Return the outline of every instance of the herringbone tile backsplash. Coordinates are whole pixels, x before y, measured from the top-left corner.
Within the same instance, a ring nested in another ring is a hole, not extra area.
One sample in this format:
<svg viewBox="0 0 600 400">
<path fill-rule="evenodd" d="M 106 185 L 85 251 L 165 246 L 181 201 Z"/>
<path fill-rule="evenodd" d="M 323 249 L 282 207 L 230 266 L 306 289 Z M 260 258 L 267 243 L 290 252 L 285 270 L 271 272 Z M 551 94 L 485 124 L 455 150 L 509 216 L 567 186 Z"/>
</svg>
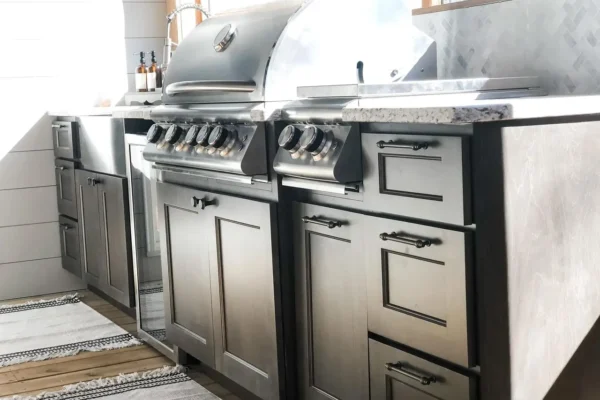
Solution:
<svg viewBox="0 0 600 400">
<path fill-rule="evenodd" d="M 457 10 L 413 16 L 413 24 L 437 41 L 438 61 L 438 74 L 440 79 L 483 77 L 498 77 L 536 75 L 542 77 L 544 86 L 550 94 L 600 94 L 600 0 L 512 0 L 500 3 Z"/>
</svg>

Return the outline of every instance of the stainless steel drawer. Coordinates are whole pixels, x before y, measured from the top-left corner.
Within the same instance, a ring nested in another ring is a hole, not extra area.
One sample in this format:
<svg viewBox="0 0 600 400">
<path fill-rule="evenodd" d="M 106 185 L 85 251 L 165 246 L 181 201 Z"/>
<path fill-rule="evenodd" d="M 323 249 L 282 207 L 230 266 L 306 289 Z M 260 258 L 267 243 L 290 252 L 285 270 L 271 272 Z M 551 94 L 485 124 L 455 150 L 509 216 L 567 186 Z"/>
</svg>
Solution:
<svg viewBox="0 0 600 400">
<path fill-rule="evenodd" d="M 82 276 L 82 272 L 80 258 L 79 231 L 78 222 L 66 217 L 60 215 L 59 219 L 60 239 L 61 247 L 62 267 L 68 271 L 81 278 Z"/>
<path fill-rule="evenodd" d="M 472 224 L 469 139 L 465 137 L 457 137 L 391 134 L 372 134 L 364 133 L 362 137 L 364 164 L 364 204 L 370 210 L 428 220 L 461 225 Z"/>
<path fill-rule="evenodd" d="M 52 124 L 54 151 L 56 157 L 68 159 L 79 159 L 79 142 L 78 127 L 76 122 L 58 121 L 54 121 Z"/>
<path fill-rule="evenodd" d="M 56 176 L 58 207 L 59 213 L 76 220 L 78 219 L 76 190 L 75 173 L 75 162 L 59 159 L 55 159 L 55 172 Z"/>
<path fill-rule="evenodd" d="M 473 333 L 472 292 L 472 239 L 470 234 L 380 218 L 366 218 L 365 242 L 367 258 L 368 304 L 368 320 L 369 330 L 382 336 L 464 366 L 470 367 L 475 364 L 470 337 Z"/>
<path fill-rule="evenodd" d="M 477 399 L 476 384 L 476 378 L 470 378 L 441 366 L 371 339 L 369 345 L 371 400 L 473 400 Z"/>
</svg>

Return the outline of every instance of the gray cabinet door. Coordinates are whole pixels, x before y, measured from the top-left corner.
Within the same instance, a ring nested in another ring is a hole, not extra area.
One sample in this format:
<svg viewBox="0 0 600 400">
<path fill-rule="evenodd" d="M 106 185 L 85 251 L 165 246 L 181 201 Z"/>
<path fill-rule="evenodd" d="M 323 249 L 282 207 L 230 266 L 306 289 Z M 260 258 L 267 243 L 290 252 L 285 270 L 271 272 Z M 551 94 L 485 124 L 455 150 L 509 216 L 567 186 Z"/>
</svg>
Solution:
<svg viewBox="0 0 600 400">
<path fill-rule="evenodd" d="M 105 252 L 101 230 L 99 214 L 98 193 L 97 186 L 92 185 L 93 180 L 97 178 L 97 174 L 86 170 L 76 170 L 76 179 L 77 193 L 79 204 L 79 214 L 80 242 L 83 272 L 85 282 L 97 288 L 101 289 L 106 279 L 106 269 Z"/>
<path fill-rule="evenodd" d="M 79 231 L 78 222 L 64 216 L 60 216 L 59 219 L 60 239 L 61 247 L 62 267 L 80 278 L 82 277 L 82 271 L 80 257 Z"/>
<path fill-rule="evenodd" d="M 54 151 L 56 157 L 70 159 L 75 159 L 79 158 L 79 138 L 78 125 L 76 122 L 58 121 L 54 121 L 52 124 Z"/>
<path fill-rule="evenodd" d="M 370 339 L 369 345 L 371 400 L 476 400 L 476 384 L 475 380 L 415 356 Z"/>
<path fill-rule="evenodd" d="M 56 158 L 55 163 L 57 196 L 59 213 L 74 219 L 78 219 L 76 190 L 75 173 L 75 162 L 58 159 Z"/>
<path fill-rule="evenodd" d="M 299 376 L 298 380 L 300 399 L 323 400 L 360 400 L 367 399 L 369 393 L 368 370 L 368 346 L 366 290 L 363 244 L 363 217 L 357 214 L 313 205 L 295 203 L 293 208 L 294 228 L 294 253 L 295 265 L 298 366 Z M 332 228 L 321 224 L 330 222 L 343 224 Z"/>
<path fill-rule="evenodd" d="M 366 217 L 365 242 L 367 252 L 368 310 L 368 330 L 395 341 L 467 367 L 475 365 L 472 336 L 474 332 L 472 306 L 473 298 L 471 234 L 381 218 Z"/>
<path fill-rule="evenodd" d="M 207 199 L 215 203 L 206 208 L 210 232 L 210 259 L 216 369 L 237 383 L 263 399 L 279 399 L 279 382 L 273 270 L 277 249 L 273 247 L 273 235 L 276 235 L 274 205 L 266 203 L 221 195 L 208 194 Z"/>
<path fill-rule="evenodd" d="M 211 302 L 211 285 L 208 252 L 208 244 L 212 236 L 206 209 L 202 211 L 202 204 L 196 201 L 208 196 L 204 192 L 164 183 L 157 182 L 157 190 L 161 253 L 164 286 L 166 330 L 168 340 L 210 367 L 215 367 L 214 359 L 213 324 Z"/>
<path fill-rule="evenodd" d="M 104 253 L 105 267 L 105 278 L 100 289 L 110 297 L 128 307 L 134 306 L 132 284 L 131 241 L 129 233 L 129 221 L 126 179 L 108 175 L 98 174 L 95 183 L 98 193 L 99 217 L 101 236 L 101 249 Z"/>
</svg>

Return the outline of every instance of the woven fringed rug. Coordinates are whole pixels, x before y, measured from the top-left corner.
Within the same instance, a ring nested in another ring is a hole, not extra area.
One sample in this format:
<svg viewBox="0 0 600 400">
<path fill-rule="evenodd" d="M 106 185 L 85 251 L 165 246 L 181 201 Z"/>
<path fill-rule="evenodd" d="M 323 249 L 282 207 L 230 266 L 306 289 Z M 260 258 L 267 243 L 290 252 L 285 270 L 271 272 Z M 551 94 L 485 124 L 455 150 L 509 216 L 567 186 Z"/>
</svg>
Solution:
<svg viewBox="0 0 600 400">
<path fill-rule="evenodd" d="M 67 386 L 62 390 L 57 392 L 46 392 L 33 397 L 14 396 L 6 399 L 17 400 L 85 400 L 98 399 L 109 400 L 214 400 L 219 398 L 197 383 L 185 374 L 183 367 L 165 367 L 152 371 L 123 375 L 113 378 L 100 379 Z"/>
<path fill-rule="evenodd" d="M 37 361 L 75 355 L 84 351 L 93 352 L 128 347 L 141 344 L 141 342 L 121 328 L 83 303 L 77 294 L 73 294 L 50 300 L 35 301 L 27 303 L 0 307 L 0 367 L 33 361 Z"/>
</svg>

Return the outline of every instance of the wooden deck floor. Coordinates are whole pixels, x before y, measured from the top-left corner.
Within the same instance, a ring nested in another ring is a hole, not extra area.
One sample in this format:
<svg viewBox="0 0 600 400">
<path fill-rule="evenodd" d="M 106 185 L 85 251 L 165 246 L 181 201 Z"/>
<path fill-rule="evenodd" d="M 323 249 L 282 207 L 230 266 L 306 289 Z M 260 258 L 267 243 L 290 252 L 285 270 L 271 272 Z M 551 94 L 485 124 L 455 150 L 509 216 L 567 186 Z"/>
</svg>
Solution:
<svg viewBox="0 0 600 400">
<path fill-rule="evenodd" d="M 143 372 L 174 363 L 146 344 L 134 347 L 98 352 L 85 352 L 75 356 L 59 358 L 50 360 L 26 363 L 0 368 L 0 398 L 15 395 L 35 395 L 41 392 L 60 390 L 65 385 L 107 377 L 112 377 L 124 373 Z M 80 291 L 83 302 L 130 333 L 136 335 L 136 324 L 135 320 L 98 296 L 88 291 Z M 238 398 L 203 373 L 197 371 L 193 371 L 188 375 L 208 390 L 225 400 L 238 400 Z M 0 305 L 22 303 L 33 300 L 48 299 L 59 297 L 64 294 L 48 295 L 0 302 Z"/>
</svg>

